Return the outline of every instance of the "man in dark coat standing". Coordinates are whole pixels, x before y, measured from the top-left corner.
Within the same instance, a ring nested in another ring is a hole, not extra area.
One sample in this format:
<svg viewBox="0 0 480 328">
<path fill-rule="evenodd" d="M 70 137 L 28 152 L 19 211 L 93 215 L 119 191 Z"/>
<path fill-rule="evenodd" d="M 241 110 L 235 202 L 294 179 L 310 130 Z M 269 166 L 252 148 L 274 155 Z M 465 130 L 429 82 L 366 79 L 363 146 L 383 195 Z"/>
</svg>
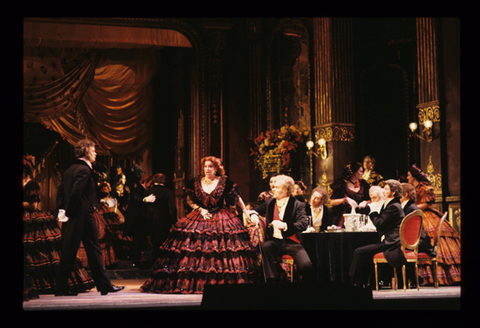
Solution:
<svg viewBox="0 0 480 328">
<path fill-rule="evenodd" d="M 145 173 L 133 186 L 125 216 L 125 220 L 123 236 L 131 236 L 133 239 L 133 244 L 131 252 L 131 257 L 134 266 L 138 267 L 142 266 L 140 262 L 142 247 L 147 241 L 148 232 L 147 227 L 147 223 L 145 211 L 145 203 L 143 202 L 145 190 L 149 188 L 152 177 L 151 175 Z"/>
<path fill-rule="evenodd" d="M 82 241 L 86 251 L 88 261 L 97 290 L 103 295 L 124 289 L 125 287 L 113 286 L 111 282 L 102 259 L 98 235 L 98 228 L 93 214 L 99 204 L 99 200 L 96 188 L 96 182 L 93 175 L 92 164 L 96 160 L 95 144 L 90 140 L 80 140 L 75 147 L 76 160 L 64 173 L 62 184 L 59 186 L 56 200 L 59 213 L 58 217 L 62 224 L 62 237 L 61 258 L 57 274 L 55 296 L 76 295 L 69 292 L 68 283 L 68 276 L 73 269 L 77 251 Z"/>
<path fill-rule="evenodd" d="M 360 247 L 355 250 L 349 273 L 355 286 L 362 287 L 366 284 L 373 266 L 373 256 L 377 253 L 384 252 L 388 263 L 395 267 L 405 259 L 397 258 L 398 253 L 396 250 L 401 244 L 399 233 L 400 225 L 405 215 L 400 202 L 400 198 L 403 192 L 401 183 L 395 180 L 391 179 L 385 182 L 384 190 L 385 196 L 385 201 L 380 209 L 372 208 L 374 203 L 371 204 L 370 218 L 380 234 L 381 238 L 380 242 Z"/>
<path fill-rule="evenodd" d="M 313 270 L 312 263 L 302 243 L 302 232 L 306 230 L 308 225 L 308 220 L 305 211 L 305 202 L 302 202 L 291 196 L 294 190 L 294 181 L 290 176 L 280 175 L 275 178 L 273 190 L 273 197 L 253 210 L 260 215 L 266 217 L 266 222 L 267 226 L 266 233 L 269 239 L 263 243 L 261 247 L 262 260 L 266 282 L 273 282 L 276 276 L 275 263 L 275 257 L 285 254 L 290 255 L 293 259 L 302 278 L 302 282 L 312 281 L 313 277 Z"/>
<path fill-rule="evenodd" d="M 151 238 L 152 248 L 152 260 L 155 262 L 159 255 L 159 248 L 166 239 L 172 226 L 177 220 L 177 211 L 173 192 L 164 185 L 166 179 L 165 175 L 161 173 L 158 173 L 153 176 L 153 186 L 144 192 L 146 207 L 147 231 Z"/>
</svg>

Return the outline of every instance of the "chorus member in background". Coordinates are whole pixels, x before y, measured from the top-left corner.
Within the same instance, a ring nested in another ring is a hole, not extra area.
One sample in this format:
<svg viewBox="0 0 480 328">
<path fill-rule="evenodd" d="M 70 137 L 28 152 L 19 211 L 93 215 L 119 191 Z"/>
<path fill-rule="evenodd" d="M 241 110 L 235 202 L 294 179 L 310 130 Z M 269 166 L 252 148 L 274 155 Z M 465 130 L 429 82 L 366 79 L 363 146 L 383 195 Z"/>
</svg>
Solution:
<svg viewBox="0 0 480 328">
<path fill-rule="evenodd" d="M 437 249 L 438 265 L 438 280 L 440 285 L 451 285 L 461 283 L 461 244 L 460 237 L 457 231 L 453 228 L 448 220 L 444 220 L 442 227 L 440 242 Z M 440 212 L 431 207 L 435 202 L 434 190 L 427 175 L 418 166 L 414 165 L 407 171 L 407 177 L 408 183 L 412 184 L 415 188 L 416 194 L 415 204 L 424 212 L 423 226 L 426 233 L 429 236 L 432 244 L 436 234 L 435 228 L 442 215 Z M 430 264 L 423 265 L 418 265 L 419 277 L 422 279 L 424 284 L 433 284 L 432 268 Z"/>
<path fill-rule="evenodd" d="M 369 190 L 370 201 L 364 201 L 359 204 L 359 212 L 363 214 L 367 214 L 368 215 L 370 211 L 370 203 L 372 208 L 381 208 L 382 205 L 385 200 L 384 190 L 382 187 L 376 186 L 371 186 Z"/>
<path fill-rule="evenodd" d="M 328 200 L 328 195 L 326 190 L 322 187 L 318 187 L 312 190 L 312 194 L 308 203 L 306 207 L 306 213 L 307 217 L 311 217 L 311 226 L 314 230 L 312 231 L 318 232 L 327 230 L 327 227 L 331 225 L 333 217 L 331 210 L 327 205 L 325 205 Z"/>
<path fill-rule="evenodd" d="M 419 209 L 415 203 L 416 195 L 415 187 L 408 183 L 402 183 L 403 193 L 401 200 L 402 205 L 405 215 L 407 215 L 412 212 Z M 435 256 L 435 252 L 430 238 L 426 233 L 422 224 L 422 230 L 419 245 L 418 251 L 426 253 L 431 256 Z"/>
<path fill-rule="evenodd" d="M 128 202 L 129 190 L 127 183 L 126 175 L 124 173 L 121 166 L 119 164 L 116 169 L 115 182 L 114 187 L 115 189 L 113 193 L 113 197 L 117 199 L 120 204 L 119 208 L 123 212 L 125 209 Z"/>
<path fill-rule="evenodd" d="M 133 186 L 125 216 L 125 222 L 123 234 L 125 236 L 129 236 L 133 238 L 133 242 L 131 252 L 131 258 L 135 267 L 141 266 L 141 254 L 143 247 L 147 244 L 148 238 L 147 222 L 146 218 L 144 198 L 144 193 L 146 189 L 150 188 L 152 181 L 152 175 L 145 173 Z"/>
<path fill-rule="evenodd" d="M 75 146 L 76 159 L 63 175 L 63 180 L 58 189 L 57 198 L 57 208 L 60 212 L 59 219 L 63 220 L 62 227 L 62 245 L 61 258 L 57 275 L 55 296 L 72 295 L 68 287 L 68 277 L 74 266 L 77 252 L 81 242 L 83 242 L 94 282 L 98 291 L 103 295 L 124 289 L 124 287 L 114 286 L 111 282 L 103 262 L 98 236 L 98 228 L 93 214 L 99 204 L 96 188 L 96 182 L 93 176 L 92 164 L 96 158 L 95 145 L 91 140 L 85 139 L 79 141 Z"/>
<path fill-rule="evenodd" d="M 280 174 L 276 173 L 273 173 L 275 174 L 271 174 L 269 180 L 269 189 L 268 191 L 264 191 L 259 194 L 257 198 L 257 202 L 260 204 L 264 203 L 264 202 L 273 197 L 273 193 L 272 190 L 274 185 L 275 177 Z"/>
<path fill-rule="evenodd" d="M 303 202 L 305 202 L 307 201 L 304 195 L 304 194 L 307 189 L 306 185 L 301 181 L 295 181 L 295 184 L 293 196 L 299 200 Z"/>
<path fill-rule="evenodd" d="M 119 262 L 127 259 L 132 243 L 132 238 L 128 236 L 123 236 L 123 228 L 125 220 L 123 215 L 119 208 L 120 206 L 119 202 L 111 196 L 112 190 L 110 184 L 106 181 L 102 181 L 99 186 L 100 202 L 97 209 L 94 213 L 98 230 L 98 234 L 102 255 L 103 264 L 108 268 L 114 268 Z M 86 268 L 88 265 L 88 259 L 84 245 L 81 242 L 77 255 L 80 259 Z"/>
<path fill-rule="evenodd" d="M 273 190 L 274 197 L 263 204 L 254 209 L 260 215 L 266 217 L 267 228 L 266 233 L 269 239 L 261 245 L 261 252 L 265 275 L 266 282 L 274 282 L 276 277 L 275 258 L 285 254 L 290 255 L 294 260 L 303 282 L 311 281 L 313 274 L 312 263 L 302 244 L 302 232 L 307 229 L 308 223 L 305 211 L 305 203 L 297 200 L 292 194 L 294 190 L 294 181 L 291 177 L 284 175 L 280 175 L 275 178 Z"/>
<path fill-rule="evenodd" d="M 352 209 L 357 207 L 361 202 L 370 200 L 369 193 L 369 189 L 370 187 L 366 181 L 361 178 L 363 174 L 363 168 L 362 163 L 356 162 L 351 162 L 344 166 L 341 178 L 338 179 L 331 184 L 332 194 L 330 198 L 330 206 L 331 204 L 334 219 L 333 224 L 342 227 L 343 225 L 343 214 L 347 213 L 351 213 Z"/>
<path fill-rule="evenodd" d="M 401 206 L 400 199 L 402 195 L 402 188 L 401 183 L 395 180 L 387 180 L 384 187 L 385 201 L 381 208 L 371 208 L 370 217 L 381 237 L 380 242 L 360 247 L 355 250 L 349 273 L 355 286 L 362 287 L 366 284 L 370 275 L 373 264 L 373 257 L 376 253 L 383 252 L 389 264 L 393 267 L 401 266 L 405 263 L 405 259 L 400 249 L 401 243 L 399 233 L 400 225 L 405 215 Z"/>
<path fill-rule="evenodd" d="M 202 294 L 206 284 L 237 284 L 252 283 L 256 281 L 255 270 L 255 262 L 257 258 L 257 252 L 250 240 L 249 232 L 232 207 L 239 206 L 243 212 L 248 212 L 238 190 L 238 186 L 225 175 L 225 171 L 220 159 L 211 156 L 201 159 L 201 174 L 188 182 L 183 190 L 186 198 L 186 207 L 193 210 L 182 218 L 173 226 L 167 239 L 160 248 L 160 255 L 153 267 L 150 276 L 141 287 L 142 292 L 163 293 Z"/>
<path fill-rule="evenodd" d="M 161 245 L 167 238 L 171 228 L 177 221 L 177 211 L 175 203 L 175 198 L 173 192 L 165 186 L 166 176 L 160 172 L 152 176 L 153 186 L 144 191 L 144 195 L 143 202 L 145 202 L 145 210 L 147 225 L 147 233 L 151 236 L 152 250 L 152 259 L 154 263 L 159 256 L 159 249 Z"/>
<path fill-rule="evenodd" d="M 371 186 L 376 186 L 383 187 L 384 185 L 384 178 L 374 170 L 375 165 L 376 161 L 372 156 L 368 155 L 364 157 L 363 165 L 364 167 L 364 172 L 362 176 L 362 180 L 363 179 Z"/>
<path fill-rule="evenodd" d="M 408 183 L 402 183 L 403 193 L 401 200 L 402 207 L 404 211 L 405 215 L 407 215 L 412 212 L 419 209 L 415 203 L 416 195 L 415 187 Z M 433 257 L 436 255 L 434 248 L 431 242 L 430 238 L 426 233 L 422 223 L 422 229 L 418 249 L 419 253 L 423 252 Z M 412 266 L 407 266 L 407 275 L 411 281 L 416 281 L 415 272 Z"/>
</svg>

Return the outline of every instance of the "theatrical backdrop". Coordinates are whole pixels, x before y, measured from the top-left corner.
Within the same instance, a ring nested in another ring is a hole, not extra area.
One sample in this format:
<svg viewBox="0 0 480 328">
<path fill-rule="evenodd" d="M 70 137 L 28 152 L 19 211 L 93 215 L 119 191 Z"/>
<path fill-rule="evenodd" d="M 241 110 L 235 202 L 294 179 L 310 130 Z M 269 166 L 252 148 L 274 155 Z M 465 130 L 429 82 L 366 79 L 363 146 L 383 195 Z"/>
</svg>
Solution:
<svg viewBox="0 0 480 328">
<path fill-rule="evenodd" d="M 255 201 L 260 192 L 268 189 L 268 175 L 275 172 L 284 172 L 308 185 L 307 196 L 317 184 L 329 189 L 329 184 L 340 176 L 344 165 L 353 160 L 362 162 L 366 154 L 376 158 L 375 170 L 386 179 L 403 179 L 409 166 L 416 164 L 428 173 L 435 189 L 437 210 L 449 212 L 449 221 L 460 232 L 461 211 L 460 158 L 460 18 L 415 17 L 373 18 L 300 18 L 26 18 L 23 25 L 24 123 L 24 154 L 32 157 L 42 191 L 42 210 L 54 210 L 56 192 L 63 172 L 73 161 L 73 144 L 84 137 L 93 140 L 97 146 L 98 159 L 112 176 L 120 165 L 127 174 L 132 166 L 139 165 L 146 173 L 166 173 L 168 187 L 175 191 L 179 216 L 183 215 L 182 190 L 184 182 L 200 172 L 200 158 L 209 155 L 220 157 L 224 162 L 227 175 L 236 182 L 245 201 Z"/>
</svg>

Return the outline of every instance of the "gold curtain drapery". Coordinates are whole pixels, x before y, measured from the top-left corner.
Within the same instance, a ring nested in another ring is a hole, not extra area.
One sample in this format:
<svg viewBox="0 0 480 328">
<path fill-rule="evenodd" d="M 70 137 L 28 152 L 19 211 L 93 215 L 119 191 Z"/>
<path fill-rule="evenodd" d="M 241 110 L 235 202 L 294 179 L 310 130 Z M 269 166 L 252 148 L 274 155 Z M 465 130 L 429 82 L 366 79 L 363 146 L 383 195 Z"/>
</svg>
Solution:
<svg viewBox="0 0 480 328">
<path fill-rule="evenodd" d="M 32 86 L 32 79 L 24 79 L 24 121 L 39 122 L 57 132 L 72 144 L 86 137 L 95 141 L 98 155 L 130 156 L 139 153 L 147 147 L 151 141 L 153 106 L 153 89 L 151 81 L 158 68 L 157 58 L 155 49 L 130 49 L 119 52 L 111 50 L 93 51 L 79 61 L 80 65 L 53 81 L 42 81 L 42 74 L 40 70 L 33 79 L 36 82 Z M 49 69 L 49 64 L 42 65 L 44 71 Z M 47 59 L 37 58 L 38 64 Z M 24 71 L 29 69 L 26 62 Z"/>
<path fill-rule="evenodd" d="M 89 126 L 97 141 L 106 147 L 111 154 L 125 156 L 143 150 L 149 145 L 151 138 L 153 110 L 153 89 L 151 81 L 158 68 L 155 50 L 144 51 L 140 50 L 125 51 L 123 56 L 105 56 L 99 63 L 95 71 L 95 77 L 86 93 L 80 106 L 84 121 Z"/>
</svg>

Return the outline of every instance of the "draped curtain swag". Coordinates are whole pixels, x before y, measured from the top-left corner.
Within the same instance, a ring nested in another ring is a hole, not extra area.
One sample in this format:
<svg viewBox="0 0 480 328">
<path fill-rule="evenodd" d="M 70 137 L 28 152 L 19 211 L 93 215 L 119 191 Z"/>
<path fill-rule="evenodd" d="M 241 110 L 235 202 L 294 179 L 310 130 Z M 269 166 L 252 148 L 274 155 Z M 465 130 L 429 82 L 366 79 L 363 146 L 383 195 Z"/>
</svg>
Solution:
<svg viewBox="0 0 480 328">
<path fill-rule="evenodd" d="M 150 83 L 158 68 L 156 51 L 152 49 L 123 49 L 122 51 L 106 50 L 95 50 L 80 58 L 78 66 L 60 77 L 51 81 L 42 81 L 42 74 L 39 70 L 34 78 L 35 84 L 29 79 L 24 79 L 24 121 L 38 122 L 59 133 L 72 145 L 86 137 L 95 141 L 98 154 L 128 157 L 141 152 L 150 145 L 152 136 L 153 96 L 153 87 Z M 25 64 L 24 71 L 35 69 Z M 36 61 L 31 65 L 41 65 L 41 59 Z M 48 69 L 49 65 L 45 64 L 41 69 Z"/>
</svg>

